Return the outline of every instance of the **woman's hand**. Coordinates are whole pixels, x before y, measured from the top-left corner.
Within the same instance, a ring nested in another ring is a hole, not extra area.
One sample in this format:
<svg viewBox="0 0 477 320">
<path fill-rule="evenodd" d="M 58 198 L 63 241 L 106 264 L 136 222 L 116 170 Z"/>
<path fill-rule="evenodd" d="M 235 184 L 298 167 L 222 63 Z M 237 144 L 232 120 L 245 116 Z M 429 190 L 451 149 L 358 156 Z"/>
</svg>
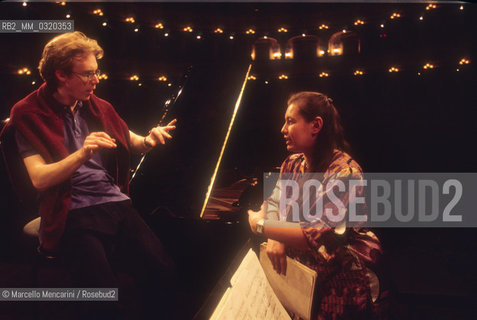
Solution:
<svg viewBox="0 0 477 320">
<path fill-rule="evenodd" d="M 262 205 L 261 209 L 258 211 L 248 210 L 249 218 L 249 222 L 252 232 L 256 234 L 256 226 L 258 221 L 262 219 L 264 219 L 265 214 L 264 213 L 264 206 Z"/>
<path fill-rule="evenodd" d="M 287 265 L 286 261 L 285 244 L 281 242 L 270 239 L 268 239 L 266 250 L 266 252 L 272 263 L 274 269 L 277 273 L 285 275 Z M 256 234 L 256 227 L 258 220 L 264 219 L 265 213 L 265 207 L 263 204 L 259 211 L 248 210 L 249 218 L 249 222 L 252 232 Z"/>
<path fill-rule="evenodd" d="M 266 250 L 266 252 L 272 263 L 274 270 L 279 274 L 286 275 L 286 271 L 287 265 L 285 249 L 285 244 L 281 242 L 270 239 L 268 239 Z"/>
</svg>

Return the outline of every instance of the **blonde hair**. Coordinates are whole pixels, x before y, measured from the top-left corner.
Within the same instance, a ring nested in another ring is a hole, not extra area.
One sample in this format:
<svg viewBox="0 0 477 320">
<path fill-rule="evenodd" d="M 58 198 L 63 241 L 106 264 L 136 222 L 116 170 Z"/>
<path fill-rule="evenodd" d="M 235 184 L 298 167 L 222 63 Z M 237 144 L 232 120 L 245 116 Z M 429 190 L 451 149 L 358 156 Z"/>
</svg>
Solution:
<svg viewBox="0 0 477 320">
<path fill-rule="evenodd" d="M 67 73 L 71 73 L 73 63 L 73 59 L 79 55 L 83 55 L 91 53 L 94 54 L 97 59 L 102 59 L 104 51 L 98 44 L 96 40 L 88 38 L 86 35 L 78 31 L 70 33 L 65 33 L 54 38 L 45 45 L 38 68 L 41 76 L 48 84 L 55 88 L 57 87 L 57 79 L 55 73 L 56 70 L 62 70 Z"/>
</svg>

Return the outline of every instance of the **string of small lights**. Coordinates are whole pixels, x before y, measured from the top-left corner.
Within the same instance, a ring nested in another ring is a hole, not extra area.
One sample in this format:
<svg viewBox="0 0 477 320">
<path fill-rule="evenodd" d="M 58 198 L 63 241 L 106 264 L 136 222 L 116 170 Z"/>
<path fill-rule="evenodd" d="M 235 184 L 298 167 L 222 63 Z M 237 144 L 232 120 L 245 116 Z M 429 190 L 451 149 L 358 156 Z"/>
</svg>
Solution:
<svg viewBox="0 0 477 320">
<path fill-rule="evenodd" d="M 261 36 L 268 35 L 297 34 L 303 33 L 303 28 L 291 28 L 290 26 L 280 25 L 270 30 L 260 30 L 260 35 L 258 30 L 252 26 L 246 27 L 240 30 L 236 29 L 227 29 L 223 26 L 216 26 L 212 28 L 189 25 L 178 26 L 173 23 L 167 24 L 165 19 L 158 19 L 153 23 L 145 22 L 139 23 L 133 15 L 119 18 L 114 16 L 107 17 L 105 13 L 105 9 L 99 6 L 88 13 L 98 18 L 97 23 L 103 27 L 112 28 L 113 22 L 121 22 L 132 25 L 131 31 L 137 33 L 143 30 L 150 29 L 155 29 L 161 32 L 163 37 L 169 37 L 173 34 L 180 33 L 194 33 L 197 40 L 201 40 L 210 35 L 228 35 L 228 39 L 233 40 L 239 35 L 252 36 L 257 35 Z M 318 22 L 315 26 L 307 28 L 304 34 L 318 34 L 323 31 L 332 32 L 336 32 L 349 29 L 352 26 L 358 28 L 364 25 L 375 25 L 382 29 L 386 28 L 386 22 L 391 22 L 399 20 L 406 15 L 405 9 L 393 11 L 380 18 L 368 19 L 364 17 L 357 17 L 345 24 L 345 27 L 334 24 Z M 431 4 L 422 4 L 422 13 L 415 19 L 421 22 L 425 20 L 425 15 L 442 8 L 457 8 L 457 11 L 464 11 L 465 7 L 462 3 L 452 4 L 447 3 L 443 4 L 429 3 Z M 72 19 L 74 15 L 66 2 L 56 2 L 56 4 L 65 7 L 66 19 Z M 29 2 L 23 2 L 22 6 L 27 7 Z"/>
<path fill-rule="evenodd" d="M 359 78 L 372 73 L 385 72 L 391 73 L 412 72 L 420 76 L 425 72 L 431 70 L 435 72 L 439 69 L 437 65 L 430 62 L 428 62 L 417 69 L 416 68 L 403 70 L 399 65 L 392 65 L 387 68 L 373 69 L 372 72 L 366 71 L 366 69 L 361 67 L 350 70 L 349 74 Z M 142 76 L 136 73 L 134 74 L 131 73 L 127 78 L 111 77 L 115 80 L 126 80 L 132 83 L 136 83 L 139 87 L 143 85 L 143 82 L 154 82 L 161 83 L 168 86 L 172 86 L 171 79 L 169 79 L 164 75 L 156 77 L 146 76 Z M 455 71 L 458 72 L 464 71 L 466 66 L 470 64 L 471 62 L 469 58 L 463 58 L 455 62 Z M 15 74 L 19 77 L 34 77 L 29 67 L 22 67 L 17 70 Z M 327 70 L 325 71 L 317 72 L 315 77 L 324 79 L 329 77 L 333 74 L 332 70 Z M 252 73 L 248 78 L 248 80 L 258 80 L 261 78 L 267 78 L 266 82 L 270 81 L 270 77 L 261 77 Z M 278 80 L 288 80 L 291 74 L 281 73 L 275 78 Z M 110 75 L 103 73 L 98 76 L 98 80 L 106 80 L 110 79 Z M 33 80 L 31 85 L 35 85 L 37 82 Z M 447 72 L 449 69 L 447 66 L 446 68 Z"/>
<path fill-rule="evenodd" d="M 211 29 L 209 28 L 205 29 L 191 25 L 181 26 L 168 25 L 165 20 L 157 20 L 151 24 L 138 23 L 137 17 L 131 15 L 119 18 L 106 16 L 107 9 L 99 6 L 87 13 L 95 17 L 101 26 L 110 28 L 117 23 L 122 23 L 132 26 L 132 31 L 137 33 L 148 28 L 162 32 L 164 37 L 169 37 L 171 33 L 193 34 L 198 41 L 212 34 L 228 36 L 228 39 L 234 40 L 237 35 L 250 36 L 257 38 L 259 31 L 254 27 L 248 27 L 241 30 L 228 30 L 222 26 L 217 26 Z M 349 25 L 353 25 L 355 29 L 359 28 L 364 25 L 374 25 L 382 30 L 386 27 L 386 22 L 397 21 L 406 16 L 405 10 L 401 10 L 391 12 L 381 19 L 361 17 L 353 20 Z M 142 87 L 142 81 L 155 81 L 170 86 L 172 79 L 168 79 L 166 75 L 155 76 L 141 75 L 131 73 L 130 76 L 118 78 L 114 76 L 110 76 L 105 73 L 99 76 L 99 80 L 106 80 L 110 79 L 119 80 L 128 80 Z M 320 31 L 335 32 L 341 32 L 345 33 L 349 30 L 348 25 L 344 27 L 327 23 L 317 23 L 315 27 L 309 32 L 319 33 Z M 450 5 L 426 4 L 421 15 L 416 19 L 423 21 L 426 14 L 445 6 L 447 8 L 455 8 L 457 5 Z M 266 33 L 269 34 L 296 34 L 297 30 L 285 25 L 281 25 Z M 433 62 L 428 62 L 417 69 L 413 68 L 419 77 L 422 72 L 439 69 L 438 65 Z M 465 66 L 470 64 L 470 57 L 462 57 L 458 62 L 454 71 L 459 72 L 465 70 Z M 56 4 L 65 8 L 66 18 L 70 20 L 74 15 L 67 2 L 56 2 Z M 34 77 L 28 67 L 18 68 L 16 73 L 20 77 Z M 362 77 L 371 72 L 361 68 L 352 69 L 350 73 L 356 77 Z M 273 54 L 273 59 L 293 59 L 293 54 L 286 51 L 283 58 L 281 52 L 277 52 Z M 384 72 L 395 73 L 403 72 L 399 65 L 392 65 L 380 71 Z M 326 79 L 333 74 L 332 70 L 325 70 L 315 74 L 319 78 Z M 276 78 L 279 80 L 288 80 L 289 75 L 283 73 Z M 465 6 L 461 4 L 457 4 L 458 10 L 463 11 Z M 251 75 L 248 80 L 257 80 L 257 75 Z M 20 4 L 25 8 L 29 5 L 27 1 Z M 320 57 L 325 55 L 325 51 L 321 50 L 318 56 Z M 380 38 L 387 35 L 380 34 Z M 36 81 L 32 81 L 32 85 L 36 84 Z M 308 33 L 300 33 L 304 36 Z M 404 71 L 408 72 L 409 68 Z"/>
</svg>

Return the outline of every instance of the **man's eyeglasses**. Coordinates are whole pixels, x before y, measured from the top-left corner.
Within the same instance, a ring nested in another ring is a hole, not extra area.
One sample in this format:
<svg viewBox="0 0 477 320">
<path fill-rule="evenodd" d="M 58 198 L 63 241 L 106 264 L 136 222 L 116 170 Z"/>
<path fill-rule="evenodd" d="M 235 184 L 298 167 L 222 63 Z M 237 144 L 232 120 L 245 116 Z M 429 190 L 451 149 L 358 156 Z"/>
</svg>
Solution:
<svg viewBox="0 0 477 320">
<path fill-rule="evenodd" d="M 75 72 L 71 72 L 74 74 L 79 76 L 83 79 L 88 79 L 85 81 L 89 81 L 93 80 L 94 76 L 95 76 L 99 78 L 100 74 L 101 76 L 101 72 L 99 69 L 95 71 L 80 72 L 82 73 Z"/>
</svg>

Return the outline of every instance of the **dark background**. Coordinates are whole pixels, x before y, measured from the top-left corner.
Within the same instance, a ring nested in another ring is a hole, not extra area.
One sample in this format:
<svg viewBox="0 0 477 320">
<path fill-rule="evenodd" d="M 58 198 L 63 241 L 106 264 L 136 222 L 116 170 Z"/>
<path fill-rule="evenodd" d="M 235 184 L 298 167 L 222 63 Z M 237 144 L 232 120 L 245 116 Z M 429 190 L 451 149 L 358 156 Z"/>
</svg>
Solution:
<svg viewBox="0 0 477 320">
<path fill-rule="evenodd" d="M 340 112 L 353 155 L 367 172 L 475 172 L 476 103 L 474 62 L 476 6 L 468 4 L 438 4 L 436 9 L 426 10 L 427 3 L 411 4 L 313 4 L 183 3 L 169 4 L 102 3 L 69 3 L 64 6 L 51 3 L 30 3 L 25 8 L 19 3 L 1 3 L 0 19 L 63 19 L 70 13 L 76 29 L 97 40 L 106 52 L 99 66 L 109 77 L 98 85 L 96 94 L 112 103 L 133 131 L 143 135 L 160 119 L 164 102 L 174 93 L 186 68 L 192 66 L 193 70 L 180 98 L 168 116 L 168 120 L 177 117 L 179 121 L 173 141 L 161 150 L 152 151 L 130 189 L 135 206 L 162 237 L 183 269 L 197 285 L 191 309 L 197 309 L 243 242 L 249 235 L 243 224 L 205 223 L 199 220 L 200 209 L 249 63 L 257 80 L 248 81 L 218 176 L 217 186 L 225 186 L 241 178 L 256 177 L 280 165 L 287 153 L 280 132 L 288 95 L 301 90 L 319 91 L 329 95 Z M 474 266 L 477 243 L 474 229 L 379 229 L 379 233 L 389 260 L 389 267 L 395 286 L 401 317 L 408 318 L 448 319 L 453 314 L 463 319 L 474 317 L 476 275 Z M 0 118 L 7 118 L 12 105 L 40 85 L 42 81 L 36 69 L 43 46 L 54 34 L 4 34 L 0 35 Z M 355 31 L 360 41 L 360 53 L 301 60 L 250 61 L 252 45 L 261 36 L 277 38 L 283 55 L 289 38 L 303 33 L 316 35 L 325 46 L 331 35 L 344 29 Z M 22 262 L 23 249 L 20 226 L 34 216 L 19 209 L 2 165 L 1 191 L 0 256 L 6 265 Z M 31 69 L 31 76 L 18 75 L 17 70 L 25 67 Z M 357 67 L 366 73 L 359 78 L 352 74 Z M 390 66 L 399 66 L 400 73 L 388 73 Z M 98 7 L 105 13 L 102 17 L 91 14 Z M 469 65 L 458 65 L 462 57 L 471 60 Z M 423 65 L 430 62 L 437 67 L 424 71 Z M 125 17 L 135 17 L 135 24 L 124 23 Z M 400 19 L 389 19 L 394 11 L 402 14 Z M 365 20 L 364 26 L 353 26 L 356 19 Z M 129 81 L 131 74 L 139 75 L 140 81 Z M 161 75 L 168 76 L 166 83 L 155 80 Z M 278 80 L 279 74 L 288 74 L 288 80 Z M 318 30 L 322 23 L 329 25 L 329 30 Z M 191 33 L 181 31 L 187 25 L 194 29 Z M 329 78 L 319 78 L 320 72 L 328 72 Z M 164 29 L 153 28 L 158 21 L 164 25 Z M 194 270 L 190 270 L 190 260 L 197 261 Z M 276 32 L 281 27 L 287 27 L 288 33 Z M 223 34 L 214 34 L 214 29 L 221 27 Z M 252 27 L 256 34 L 245 34 Z"/>
</svg>

